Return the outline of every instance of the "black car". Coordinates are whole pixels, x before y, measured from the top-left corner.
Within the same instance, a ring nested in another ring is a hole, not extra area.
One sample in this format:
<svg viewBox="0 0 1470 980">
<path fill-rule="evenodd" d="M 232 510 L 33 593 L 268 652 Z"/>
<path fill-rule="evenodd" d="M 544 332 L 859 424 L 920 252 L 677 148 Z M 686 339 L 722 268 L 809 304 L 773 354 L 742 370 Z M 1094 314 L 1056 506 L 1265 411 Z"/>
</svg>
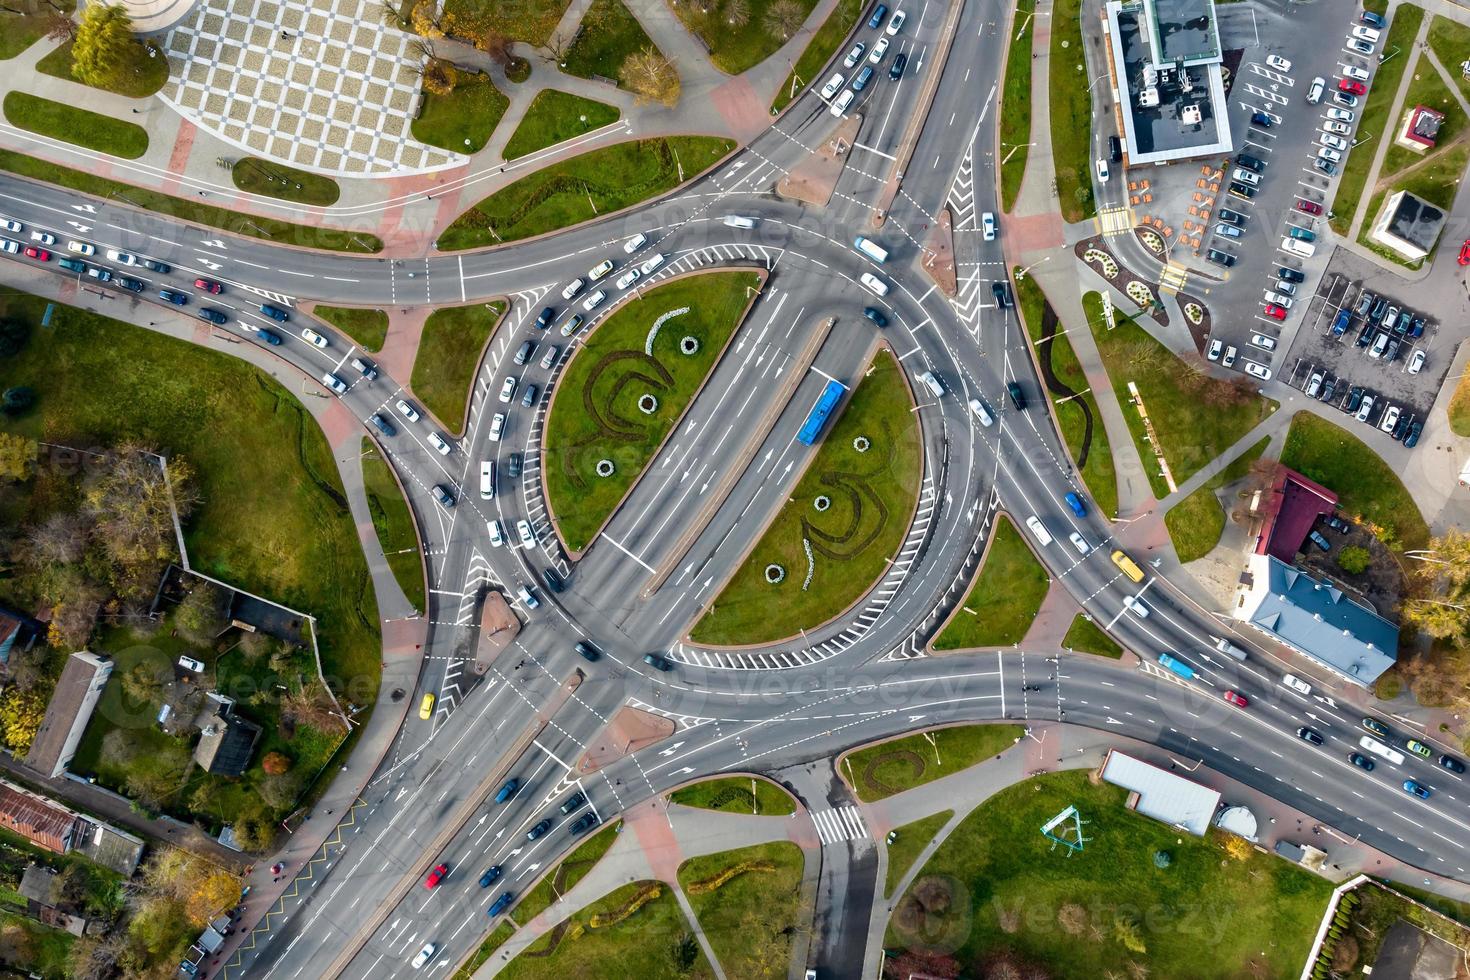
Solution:
<svg viewBox="0 0 1470 980">
<path fill-rule="evenodd" d="M 1207 251 L 1207 259 L 1212 262 L 1223 267 L 1230 267 L 1234 265 L 1236 261 L 1236 257 L 1229 253 L 1216 249 L 1212 248 Z"/>
<path fill-rule="evenodd" d="M 287 322 L 289 319 L 289 313 L 285 310 L 270 304 L 260 304 L 259 309 L 262 314 L 278 322 Z"/>
<path fill-rule="evenodd" d="M 908 57 L 906 53 L 899 53 L 895 58 L 889 70 L 889 76 L 891 80 L 899 80 L 902 76 L 907 65 Z"/>
<path fill-rule="evenodd" d="M 188 301 L 188 296 L 183 293 L 168 289 L 161 289 L 159 293 L 160 298 L 176 305 L 185 305 Z"/>
<path fill-rule="evenodd" d="M 575 652 L 589 662 L 596 662 L 601 656 L 600 652 L 588 641 L 579 641 L 574 646 Z"/>
<path fill-rule="evenodd" d="M 586 803 L 586 797 L 580 792 L 576 792 L 563 803 L 559 808 L 560 812 L 564 815 L 568 815 L 574 812 Z"/>
<path fill-rule="evenodd" d="M 1221 207 L 1217 212 L 1217 216 L 1222 221 L 1237 226 L 1243 226 L 1246 221 L 1246 215 L 1225 207 Z"/>
<path fill-rule="evenodd" d="M 1263 172 L 1266 165 L 1264 161 L 1252 155 L 1242 153 L 1237 155 L 1237 163 L 1246 168 L 1258 174 Z"/>
<path fill-rule="evenodd" d="M 141 264 L 146 268 L 152 271 L 162 274 L 167 274 L 171 271 L 171 267 L 165 263 L 146 258 L 141 260 Z"/>
<path fill-rule="evenodd" d="M 1326 526 L 1341 533 L 1346 533 L 1350 528 L 1347 522 L 1335 515 L 1330 515 L 1323 520 Z M 1362 389 L 1353 389 L 1360 393 Z"/>
<path fill-rule="evenodd" d="M 370 417 L 370 422 L 381 432 L 385 435 L 391 437 L 396 435 L 396 428 L 381 414 L 375 414 Z"/>
<path fill-rule="evenodd" d="M 996 301 L 998 308 L 1003 309 L 1010 308 L 1013 304 L 1009 281 L 996 281 L 992 283 L 992 293 Z"/>
<path fill-rule="evenodd" d="M 127 276 L 118 276 L 113 280 L 117 285 L 134 292 L 141 292 L 144 288 L 145 284 L 141 281 Z"/>
<path fill-rule="evenodd" d="M 880 311 L 873 307 L 865 307 L 862 314 L 880 328 L 886 327 L 888 323 L 887 317 Z"/>
<path fill-rule="evenodd" d="M 1321 734 L 1310 728 L 1306 727 L 1302 727 L 1297 730 L 1297 734 L 1299 738 L 1312 744 L 1320 746 L 1324 744 L 1324 740 Z"/>
<path fill-rule="evenodd" d="M 644 663 L 660 671 L 668 672 L 672 670 L 672 663 L 660 654 L 651 652 L 644 654 L 642 659 Z"/>
<path fill-rule="evenodd" d="M 546 307 L 541 312 L 536 321 L 535 325 L 539 328 L 544 329 L 548 328 L 555 318 L 555 311 L 553 307 Z"/>
<path fill-rule="evenodd" d="M 561 593 L 565 588 L 565 582 L 555 569 L 548 567 L 543 570 L 542 577 L 549 591 L 556 593 Z"/>
<path fill-rule="evenodd" d="M 1411 419 L 1406 415 L 1400 415 L 1391 433 L 1391 437 L 1396 441 L 1402 440 L 1409 425 Z"/>
<path fill-rule="evenodd" d="M 1378 297 L 1375 301 L 1369 314 L 1370 320 L 1376 324 L 1381 322 L 1389 306 L 1388 300 L 1383 297 Z"/>
<path fill-rule="evenodd" d="M 1267 113 L 1260 111 L 1254 111 L 1251 117 L 1251 123 L 1267 129 L 1271 128 L 1272 124 L 1271 118 Z"/>
<path fill-rule="evenodd" d="M 1281 266 L 1276 269 L 1277 277 L 1284 281 L 1294 283 L 1301 283 L 1305 281 L 1305 276 L 1301 271 L 1285 266 Z"/>
<path fill-rule="evenodd" d="M 1372 771 L 1375 765 L 1373 761 L 1367 757 L 1359 753 L 1352 753 L 1348 755 L 1348 760 L 1354 765 L 1366 771 Z"/>
<path fill-rule="evenodd" d="M 271 330 L 263 329 L 258 329 L 256 333 L 257 338 L 263 342 L 271 346 L 280 346 L 283 341 L 280 335 Z"/>
<path fill-rule="evenodd" d="M 217 325 L 224 325 L 227 321 L 227 317 L 223 312 L 210 308 L 203 308 L 198 311 L 199 317 Z"/>
<path fill-rule="evenodd" d="M 509 454 L 507 462 L 507 473 L 510 478 L 514 479 L 520 475 L 522 467 L 522 454 L 519 452 L 513 452 Z"/>
<path fill-rule="evenodd" d="M 501 877 L 503 868 L 499 865 L 489 867 L 486 871 L 479 879 L 479 883 L 482 888 L 488 887 Z"/>
<path fill-rule="evenodd" d="M 1466 765 L 1460 760 L 1447 754 L 1442 754 L 1438 760 L 1438 764 L 1442 767 L 1450 771 L 1457 773 L 1466 773 Z"/>
<path fill-rule="evenodd" d="M 1353 387 L 1350 391 L 1348 400 L 1342 407 L 1343 411 L 1347 413 L 1355 413 L 1358 409 L 1361 403 L 1365 393 L 1363 387 Z"/>
<path fill-rule="evenodd" d="M 1325 175 L 1330 177 L 1335 175 L 1337 171 L 1337 165 L 1329 160 L 1317 156 L 1313 161 L 1314 166 Z"/>
<path fill-rule="evenodd" d="M 1228 186 L 1228 190 L 1233 194 L 1248 199 L 1254 198 L 1256 194 L 1255 189 L 1243 183 L 1236 181 L 1231 181 Z"/>
<path fill-rule="evenodd" d="M 527 840 L 534 841 L 545 835 L 551 827 L 554 822 L 549 818 L 545 818 L 532 827 L 526 834 Z"/>
<path fill-rule="evenodd" d="M 1414 421 L 1409 427 L 1403 441 L 1404 448 L 1412 448 L 1417 445 L 1422 429 L 1422 421 Z"/>
<path fill-rule="evenodd" d="M 1319 400 L 1326 402 L 1330 402 L 1336 392 L 1336 380 L 1332 378 L 1327 378 L 1322 385 L 1318 395 Z"/>
<path fill-rule="evenodd" d="M 432 486 L 431 491 L 440 504 L 446 507 L 455 507 L 456 499 L 453 493 L 443 485 L 436 484 Z"/>
<path fill-rule="evenodd" d="M 1007 382 L 1007 392 L 1013 404 L 1019 412 L 1026 410 L 1026 400 L 1023 392 L 1019 384 L 1014 381 Z"/>
<path fill-rule="evenodd" d="M 1364 324 L 1355 342 L 1356 346 L 1361 347 L 1366 347 L 1371 341 L 1375 331 L 1373 323 L 1370 321 Z"/>
<path fill-rule="evenodd" d="M 1121 163 L 1123 158 L 1122 142 L 1116 134 L 1109 137 L 1110 155 L 1111 162 L 1116 163 Z"/>
<path fill-rule="evenodd" d="M 570 825 L 569 831 L 571 835 L 576 836 L 586 832 L 598 824 L 599 821 L 595 812 L 589 811 Z"/>
</svg>

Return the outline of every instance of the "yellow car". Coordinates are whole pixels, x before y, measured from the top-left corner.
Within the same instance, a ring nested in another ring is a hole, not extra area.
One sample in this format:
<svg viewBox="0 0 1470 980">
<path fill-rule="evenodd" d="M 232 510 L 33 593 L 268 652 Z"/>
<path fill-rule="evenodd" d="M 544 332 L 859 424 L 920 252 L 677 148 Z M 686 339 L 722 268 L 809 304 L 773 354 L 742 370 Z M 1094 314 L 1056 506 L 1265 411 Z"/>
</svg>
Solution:
<svg viewBox="0 0 1470 980">
<path fill-rule="evenodd" d="M 428 720 L 431 718 L 436 699 L 434 694 L 430 693 L 425 695 L 421 704 L 419 715 L 422 720 Z"/>
</svg>

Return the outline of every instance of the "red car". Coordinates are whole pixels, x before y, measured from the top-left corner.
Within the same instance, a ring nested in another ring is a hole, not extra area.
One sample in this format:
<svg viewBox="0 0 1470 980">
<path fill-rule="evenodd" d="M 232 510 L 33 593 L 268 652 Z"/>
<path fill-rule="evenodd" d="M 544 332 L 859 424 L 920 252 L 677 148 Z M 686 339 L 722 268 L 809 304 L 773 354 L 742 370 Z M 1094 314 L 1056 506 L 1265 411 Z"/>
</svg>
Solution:
<svg viewBox="0 0 1470 980">
<path fill-rule="evenodd" d="M 425 889 L 432 889 L 438 886 L 447 874 L 448 870 L 447 864 L 441 863 L 433 868 L 425 880 L 424 885 Z"/>
<path fill-rule="evenodd" d="M 1363 82 L 1342 78 L 1338 80 L 1338 90 L 1358 96 L 1362 96 L 1366 94 L 1367 88 Z"/>
<path fill-rule="evenodd" d="M 1313 215 L 1321 215 L 1323 211 L 1322 205 L 1303 199 L 1298 199 L 1295 205 L 1296 209 L 1305 213 Z"/>
<path fill-rule="evenodd" d="M 1231 704 L 1241 708 L 1247 707 L 1249 703 L 1246 697 L 1228 689 L 1223 696 L 1226 701 Z"/>
<path fill-rule="evenodd" d="M 1264 311 L 1266 315 L 1281 321 L 1285 320 L 1287 313 L 1284 307 L 1274 304 L 1267 304 Z"/>
<path fill-rule="evenodd" d="M 1459 252 L 1458 261 L 1461 266 L 1470 265 L 1470 240 L 1466 240 L 1462 245 Z"/>
<path fill-rule="evenodd" d="M 222 292 L 222 284 L 203 278 L 197 278 L 194 282 L 195 287 L 213 294 L 218 294 Z"/>
<path fill-rule="evenodd" d="M 51 253 L 47 250 L 31 246 L 24 248 L 24 253 L 27 257 L 41 261 L 49 261 L 51 257 Z"/>
</svg>

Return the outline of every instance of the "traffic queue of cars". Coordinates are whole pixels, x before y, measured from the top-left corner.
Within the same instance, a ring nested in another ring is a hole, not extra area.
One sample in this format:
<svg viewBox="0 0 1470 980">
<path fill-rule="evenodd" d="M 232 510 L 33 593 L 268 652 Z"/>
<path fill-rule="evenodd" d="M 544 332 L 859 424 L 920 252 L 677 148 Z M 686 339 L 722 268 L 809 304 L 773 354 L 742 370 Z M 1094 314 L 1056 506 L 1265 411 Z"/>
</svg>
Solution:
<svg viewBox="0 0 1470 980">
<path fill-rule="evenodd" d="M 907 20 L 907 13 L 902 10 L 895 11 L 890 18 L 887 4 L 878 3 L 867 21 L 867 27 L 878 34 L 870 47 L 868 42 L 860 40 L 854 43 L 843 60 L 843 71 L 835 72 L 820 89 L 820 98 L 829 104 L 830 115 L 840 117 L 852 106 L 858 95 L 866 89 L 884 62 L 890 48 Z M 891 81 L 899 81 L 903 76 L 909 60 L 907 52 L 898 52 L 888 67 L 888 76 Z M 846 71 L 855 72 L 850 77 Z"/>
</svg>

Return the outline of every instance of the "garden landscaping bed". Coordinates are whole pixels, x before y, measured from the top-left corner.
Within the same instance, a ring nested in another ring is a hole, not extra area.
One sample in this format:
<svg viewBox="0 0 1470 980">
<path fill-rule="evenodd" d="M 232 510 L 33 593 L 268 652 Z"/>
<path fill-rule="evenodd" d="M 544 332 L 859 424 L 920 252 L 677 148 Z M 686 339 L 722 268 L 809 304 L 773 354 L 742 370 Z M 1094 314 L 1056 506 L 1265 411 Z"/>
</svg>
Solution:
<svg viewBox="0 0 1470 980">
<path fill-rule="evenodd" d="M 243 191 L 307 205 L 326 207 L 335 204 L 340 196 L 340 186 L 330 177 L 289 167 L 274 161 L 266 161 L 256 157 L 246 157 L 236 161 L 230 171 L 235 186 Z"/>
<path fill-rule="evenodd" d="M 1079 613 L 1074 619 L 1062 641 L 1063 647 L 1071 651 L 1083 652 L 1115 659 L 1120 658 L 1124 649 L 1093 622 Z"/>
<path fill-rule="evenodd" d="M 137 159 L 147 151 L 149 141 L 147 131 L 140 126 L 85 109 L 12 90 L 4 99 L 4 115 L 9 122 L 18 128 L 124 159 Z"/>
<path fill-rule="evenodd" d="M 706 780 L 674 790 L 668 797 L 670 802 L 689 807 L 760 816 L 788 816 L 796 812 L 796 802 L 787 792 L 767 780 L 748 777 L 730 776 Z"/>
<path fill-rule="evenodd" d="M 316 306 L 310 311 L 313 315 L 325 321 L 344 333 L 366 351 L 375 352 L 381 350 L 389 325 L 389 318 L 385 310 L 376 309 L 325 306 Z"/>
<path fill-rule="evenodd" d="M 423 143 L 464 154 L 474 154 L 485 146 L 509 105 L 509 98 L 500 92 L 487 74 L 462 75 L 448 95 L 439 96 L 425 90 L 419 116 L 410 124 L 413 137 Z"/>
<path fill-rule="evenodd" d="M 963 770 L 998 755 L 1013 746 L 1025 734 L 1021 726 L 1012 724 L 973 724 L 934 729 L 875 744 L 846 753 L 840 758 L 839 773 L 847 778 L 861 802 L 871 803 Z"/>
</svg>

